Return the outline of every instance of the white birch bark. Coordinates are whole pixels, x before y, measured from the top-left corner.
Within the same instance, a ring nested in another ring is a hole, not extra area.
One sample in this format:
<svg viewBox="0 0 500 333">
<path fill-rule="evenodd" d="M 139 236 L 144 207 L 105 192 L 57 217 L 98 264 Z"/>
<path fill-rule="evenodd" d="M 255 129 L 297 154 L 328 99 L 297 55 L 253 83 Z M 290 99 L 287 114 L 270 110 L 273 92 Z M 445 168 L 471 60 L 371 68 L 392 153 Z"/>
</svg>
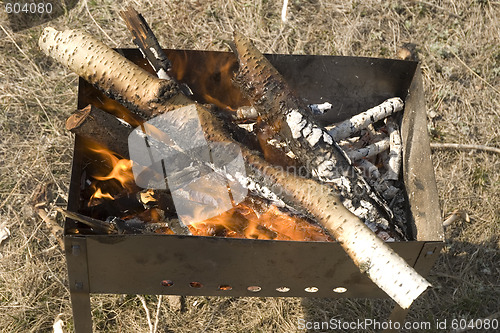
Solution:
<svg viewBox="0 0 500 333">
<path fill-rule="evenodd" d="M 388 118 L 386 122 L 387 127 L 390 140 L 390 148 L 388 156 L 387 166 L 388 170 L 384 176 L 385 179 L 392 180 L 398 180 L 402 162 L 402 142 L 399 130 L 399 127 L 396 123 L 392 118 Z"/>
<path fill-rule="evenodd" d="M 352 135 L 362 129 L 367 127 L 367 126 L 387 117 L 395 112 L 402 111 L 404 104 L 400 97 L 395 97 L 385 101 L 381 104 L 364 112 L 363 112 L 335 125 L 331 128 L 329 128 L 329 133 L 332 137 L 334 141 L 340 141 Z"/>
<path fill-rule="evenodd" d="M 362 159 L 371 157 L 377 155 L 383 151 L 389 149 L 390 143 L 389 138 L 385 138 L 372 144 L 368 146 L 362 148 L 351 150 L 345 150 L 347 155 L 352 161 L 356 161 Z"/>
<path fill-rule="evenodd" d="M 74 30 L 58 31 L 49 27 L 44 29 L 39 41 L 40 48 L 48 55 L 67 67 L 90 83 L 96 85 L 114 98 L 122 102 L 124 101 L 142 110 L 146 110 L 152 107 L 156 103 L 161 101 L 163 97 L 167 99 L 178 92 L 177 85 L 168 80 L 160 80 L 122 56 L 117 52 L 93 37 L 82 32 Z"/>
</svg>

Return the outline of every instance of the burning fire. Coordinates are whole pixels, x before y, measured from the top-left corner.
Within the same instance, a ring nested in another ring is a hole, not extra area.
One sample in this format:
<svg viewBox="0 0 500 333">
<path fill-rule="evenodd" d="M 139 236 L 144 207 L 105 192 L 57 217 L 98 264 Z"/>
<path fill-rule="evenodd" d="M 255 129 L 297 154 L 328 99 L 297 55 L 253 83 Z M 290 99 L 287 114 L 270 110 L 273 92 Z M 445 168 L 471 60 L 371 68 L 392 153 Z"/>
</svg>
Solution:
<svg viewBox="0 0 500 333">
<path fill-rule="evenodd" d="M 268 205 L 258 198 L 249 197 L 231 209 L 221 214 L 203 221 L 191 224 L 189 228 L 193 235 L 204 236 L 217 236 L 238 238 L 312 241 L 331 241 L 332 239 L 318 226 L 301 217 L 291 215 L 282 211 L 274 205 Z M 132 161 L 121 158 L 106 148 L 87 142 L 86 147 L 92 154 L 96 156 L 95 161 L 103 161 L 103 168 L 96 170 L 95 174 L 91 175 L 92 181 L 90 188 L 93 192 L 88 200 L 88 206 L 92 206 L 107 200 L 114 200 L 121 196 L 139 191 L 135 184 L 132 169 Z M 164 216 L 155 208 L 150 208 L 132 216 L 120 216 L 124 219 L 137 218 L 147 223 L 157 223 L 164 222 Z M 166 234 L 174 233 L 168 228 L 163 228 L 159 231 Z"/>
<path fill-rule="evenodd" d="M 236 238 L 264 239 L 283 240 L 318 241 L 332 241 L 332 239 L 318 226 L 311 223 L 305 219 L 297 216 L 292 216 L 282 211 L 274 205 L 269 205 L 263 213 L 259 214 L 262 207 L 256 207 L 255 201 L 250 201 L 246 200 L 233 208 L 219 215 L 201 222 L 193 223 L 189 227 L 193 235 L 206 236 L 220 236 Z"/>
<path fill-rule="evenodd" d="M 108 170 L 112 168 L 110 172 L 103 176 L 99 175 L 92 175 L 93 180 L 91 186 L 94 190 L 94 191 L 89 200 L 89 206 L 91 206 L 95 200 L 93 199 L 102 199 L 113 200 L 116 198 L 109 192 L 113 191 L 117 194 L 124 191 L 130 192 L 135 188 L 134 177 L 132 171 L 132 161 L 126 159 L 122 159 L 118 157 L 110 150 L 95 144 L 88 142 L 86 147 L 91 152 L 97 155 L 99 160 L 103 161 Z M 104 185 L 109 191 L 103 190 Z"/>
<path fill-rule="evenodd" d="M 193 235 L 259 239 L 311 241 L 332 241 L 331 237 L 318 226 L 305 218 L 289 214 L 272 205 L 268 205 L 258 198 L 249 195 L 247 199 L 221 214 L 204 220 L 203 212 L 199 211 L 201 222 L 192 223 L 188 227 Z M 180 82 L 189 82 L 189 87 L 194 91 L 194 98 L 201 102 L 211 103 L 226 110 L 235 111 L 239 106 L 248 104 L 239 90 L 235 88 L 231 82 L 236 64 L 236 60 L 232 55 L 212 57 L 208 60 L 204 57 L 195 60 L 190 54 L 190 60 L 204 63 L 191 66 L 185 57 L 176 52 L 168 55 L 173 64 L 172 74 Z M 123 196 L 134 194 L 141 190 L 135 183 L 132 168 L 132 161 L 119 157 L 110 150 L 87 141 L 85 145 L 96 161 L 102 161 L 103 165 L 90 175 L 91 183 L 89 187 L 91 193 L 87 203 L 89 207 L 108 201 L 115 200 Z M 123 216 L 117 216 L 123 219 L 135 218 L 148 223 L 164 223 L 168 219 L 162 211 L 156 208 L 148 208 L 143 211 L 132 215 L 123 212 Z M 96 96 L 102 104 L 97 106 L 126 120 L 134 126 L 139 126 L 128 112 L 123 112 L 123 108 L 114 101 L 104 96 Z M 268 137 L 260 135 L 259 140 L 267 158 L 273 157 L 266 152 Z M 157 230 L 162 233 L 173 234 L 172 230 L 166 227 Z M 157 139 L 169 141 L 169 137 L 164 137 L 164 133 L 159 133 Z M 154 202 L 140 201 L 146 206 L 154 206 Z M 288 160 L 274 163 L 282 165 L 291 162 Z"/>
<path fill-rule="evenodd" d="M 189 54 L 189 60 L 197 65 L 188 62 L 188 57 L 179 53 L 171 53 L 167 52 L 167 56 L 172 62 L 172 70 L 175 78 L 180 82 L 189 82 L 189 86 L 194 94 L 194 99 L 200 102 L 213 104 L 221 108 L 233 111 L 240 106 L 249 104 L 238 89 L 232 84 L 232 80 L 234 72 L 238 65 L 235 57 L 231 54 L 224 55 L 204 56 L 200 57 L 195 54 Z"/>
</svg>

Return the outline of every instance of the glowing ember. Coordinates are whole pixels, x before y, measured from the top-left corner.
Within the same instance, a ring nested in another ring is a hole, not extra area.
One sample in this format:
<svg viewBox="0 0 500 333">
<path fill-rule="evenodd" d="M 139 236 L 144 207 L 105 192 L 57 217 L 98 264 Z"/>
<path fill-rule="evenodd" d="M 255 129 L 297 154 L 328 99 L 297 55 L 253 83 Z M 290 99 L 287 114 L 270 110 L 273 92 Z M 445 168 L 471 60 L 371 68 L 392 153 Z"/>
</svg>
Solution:
<svg viewBox="0 0 500 333">
<path fill-rule="evenodd" d="M 210 219 L 190 225 L 189 227 L 193 235 L 206 236 L 220 236 L 236 238 L 266 239 L 281 240 L 320 241 L 333 241 L 319 226 L 312 224 L 305 219 L 297 216 L 292 216 L 272 205 L 267 210 L 261 214 L 258 213 L 259 209 L 255 207 L 255 203 L 246 201 L 237 205 L 232 209 Z"/>
</svg>

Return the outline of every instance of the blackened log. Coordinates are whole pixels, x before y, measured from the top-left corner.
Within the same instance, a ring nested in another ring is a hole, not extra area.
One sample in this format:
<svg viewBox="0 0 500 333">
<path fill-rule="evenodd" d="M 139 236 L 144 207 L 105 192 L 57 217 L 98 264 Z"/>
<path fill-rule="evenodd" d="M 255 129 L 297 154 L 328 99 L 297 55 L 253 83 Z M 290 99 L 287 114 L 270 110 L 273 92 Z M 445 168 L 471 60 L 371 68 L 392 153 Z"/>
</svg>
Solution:
<svg viewBox="0 0 500 333">
<path fill-rule="evenodd" d="M 405 237 L 398 226 L 388 222 L 394 216 L 387 203 L 374 192 L 357 169 L 352 166 L 350 160 L 345 153 L 332 138 L 325 129 L 316 123 L 307 107 L 295 94 L 277 70 L 271 64 L 253 45 L 250 41 L 241 34 L 234 32 L 234 39 L 235 46 L 233 51 L 236 53 L 240 66 L 234 82 L 241 88 L 246 98 L 250 100 L 259 114 L 286 142 L 301 164 L 306 165 L 316 179 L 333 184 L 340 192 L 344 205 L 352 212 L 356 214 L 374 229 L 377 225 L 387 230 L 394 229 L 404 240 Z"/>
<path fill-rule="evenodd" d="M 141 14 L 136 11 L 133 7 L 129 6 L 126 11 L 121 11 L 120 14 L 127 26 L 133 36 L 133 41 L 140 49 L 144 57 L 148 61 L 155 71 L 160 79 L 165 79 L 170 80 L 170 77 L 167 73 L 171 67 L 171 63 L 157 41 L 156 37 Z"/>
</svg>

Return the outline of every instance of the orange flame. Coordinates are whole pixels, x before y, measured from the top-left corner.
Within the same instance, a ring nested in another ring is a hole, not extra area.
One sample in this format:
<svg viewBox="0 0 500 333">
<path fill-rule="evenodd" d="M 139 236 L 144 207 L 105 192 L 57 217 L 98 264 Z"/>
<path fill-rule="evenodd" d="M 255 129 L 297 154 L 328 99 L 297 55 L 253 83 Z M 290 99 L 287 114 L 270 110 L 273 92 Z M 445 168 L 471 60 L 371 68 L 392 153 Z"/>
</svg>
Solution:
<svg viewBox="0 0 500 333">
<path fill-rule="evenodd" d="M 180 82 L 185 83 L 190 87 L 194 94 L 194 99 L 202 103 L 210 103 L 227 110 L 234 110 L 243 105 L 248 105 L 248 101 L 243 96 L 240 90 L 233 85 L 232 81 L 237 65 L 236 57 L 230 53 L 222 53 L 206 54 L 193 52 L 188 54 L 189 50 L 184 54 L 177 52 L 167 52 L 167 57 L 171 60 L 173 76 Z"/>
<path fill-rule="evenodd" d="M 90 199 L 91 201 L 94 199 L 107 199 L 114 200 L 113 196 L 111 194 L 107 193 L 103 193 L 101 189 L 102 188 L 97 188 L 93 195 L 92 195 Z"/>
<path fill-rule="evenodd" d="M 326 234 L 319 226 L 312 224 L 305 219 L 297 216 L 292 216 L 273 205 L 272 205 L 263 213 L 259 215 L 256 208 L 252 203 L 240 203 L 234 208 L 219 215 L 201 222 L 193 223 L 189 227 L 193 235 L 206 236 L 219 236 L 237 238 L 264 239 L 283 240 L 316 241 L 332 241 L 331 237 Z"/>
<path fill-rule="evenodd" d="M 103 191 L 103 185 L 106 184 L 108 189 L 118 193 L 124 190 L 130 192 L 135 185 L 134 178 L 132 171 L 132 161 L 127 159 L 122 159 L 118 157 L 111 151 L 101 146 L 88 141 L 86 147 L 88 150 L 97 156 L 97 160 L 103 160 L 103 166 L 108 170 L 112 168 L 111 172 L 107 172 L 103 169 L 96 170 L 96 174 L 90 176 L 94 179 L 90 187 L 96 190 L 89 199 L 89 206 L 92 205 L 92 200 L 97 199 L 114 200 L 115 197 L 108 191 Z M 115 184 L 107 182 L 111 180 L 116 180 Z"/>
</svg>

